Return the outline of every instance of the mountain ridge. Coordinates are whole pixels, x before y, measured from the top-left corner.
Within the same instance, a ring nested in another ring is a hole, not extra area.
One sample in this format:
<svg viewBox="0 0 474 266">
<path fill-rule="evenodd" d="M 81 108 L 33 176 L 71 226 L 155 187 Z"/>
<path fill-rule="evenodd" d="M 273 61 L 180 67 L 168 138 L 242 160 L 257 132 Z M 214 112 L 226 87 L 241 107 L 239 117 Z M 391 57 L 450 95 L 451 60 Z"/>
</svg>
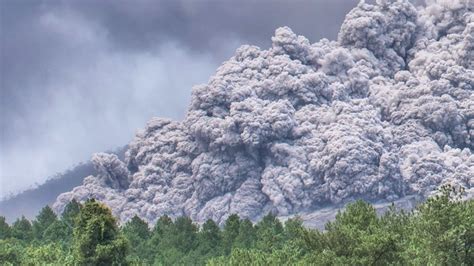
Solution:
<svg viewBox="0 0 474 266">
<path fill-rule="evenodd" d="M 23 215 L 29 219 L 34 218 L 43 207 L 47 205 L 52 205 L 58 196 L 62 193 L 82 184 L 83 180 L 86 176 L 98 174 L 90 160 L 85 162 L 82 162 L 68 169 L 49 178 L 43 183 L 15 194 L 11 195 L 0 200 L 0 215 L 4 216 L 8 222 L 12 222 Z M 126 147 L 121 147 L 107 152 L 115 154 L 120 158 L 124 160 Z"/>
</svg>

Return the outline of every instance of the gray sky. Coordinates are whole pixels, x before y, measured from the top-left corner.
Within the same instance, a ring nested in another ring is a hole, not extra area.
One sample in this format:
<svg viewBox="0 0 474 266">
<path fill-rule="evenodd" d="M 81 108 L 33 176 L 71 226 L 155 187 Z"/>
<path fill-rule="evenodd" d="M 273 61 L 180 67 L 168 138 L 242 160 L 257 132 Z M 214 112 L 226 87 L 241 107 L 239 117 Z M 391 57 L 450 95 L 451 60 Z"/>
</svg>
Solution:
<svg viewBox="0 0 474 266">
<path fill-rule="evenodd" d="M 157 116 L 181 119 L 185 112 L 193 85 L 205 83 L 220 63 L 232 56 L 234 50 L 242 44 L 253 44 L 268 49 L 275 28 L 288 25 L 298 34 L 304 35 L 313 42 L 323 38 L 335 39 L 345 15 L 358 1 L 352 0 L 243 0 L 239 1 L 223 0 L 206 1 L 202 0 L 112 1 L 0 0 L 0 101 L 0 197 L 42 182 L 49 176 L 90 158 L 91 153 L 114 148 L 128 143 L 137 129 L 142 127 L 150 117 Z"/>
</svg>

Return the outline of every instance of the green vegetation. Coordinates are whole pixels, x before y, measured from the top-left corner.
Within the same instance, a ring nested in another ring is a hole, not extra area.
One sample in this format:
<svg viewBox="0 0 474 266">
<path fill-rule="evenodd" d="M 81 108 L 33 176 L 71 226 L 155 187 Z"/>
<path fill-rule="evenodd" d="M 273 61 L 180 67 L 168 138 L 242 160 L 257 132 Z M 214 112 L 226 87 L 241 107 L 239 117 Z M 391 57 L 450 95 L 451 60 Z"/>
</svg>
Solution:
<svg viewBox="0 0 474 266">
<path fill-rule="evenodd" d="M 380 217 L 369 203 L 359 201 L 349 204 L 346 209 L 338 214 L 335 220 L 327 224 L 325 231 L 306 229 L 298 218 L 290 219 L 283 223 L 271 213 L 255 224 L 247 219 L 241 219 L 236 215 L 230 215 L 221 228 L 212 219 L 199 226 L 187 217 L 179 217 L 174 220 L 167 216 L 162 216 L 152 228 L 137 216 L 119 227 L 109 208 L 92 199 L 82 204 L 75 201 L 70 202 L 59 217 L 48 207 L 44 207 L 33 222 L 23 217 L 10 225 L 0 215 L 0 265 L 220 265 L 429 265 L 474 265 L 474 200 L 461 201 L 461 191 L 445 185 L 438 195 L 431 198 L 411 212 L 398 211 L 392 208 Z"/>
<path fill-rule="evenodd" d="M 121 265 L 125 263 L 128 246 L 127 240 L 121 235 L 115 219 L 112 215 L 111 210 L 106 206 L 93 199 L 86 201 L 76 220 L 73 233 L 73 254 L 76 262 L 80 265 Z"/>
</svg>

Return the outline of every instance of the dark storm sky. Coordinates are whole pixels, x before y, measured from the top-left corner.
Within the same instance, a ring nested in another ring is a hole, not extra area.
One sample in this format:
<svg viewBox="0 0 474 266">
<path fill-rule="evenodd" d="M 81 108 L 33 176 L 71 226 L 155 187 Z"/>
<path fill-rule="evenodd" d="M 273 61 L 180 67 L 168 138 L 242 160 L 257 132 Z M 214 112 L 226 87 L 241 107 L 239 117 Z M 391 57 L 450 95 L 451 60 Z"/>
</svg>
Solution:
<svg viewBox="0 0 474 266">
<path fill-rule="evenodd" d="M 152 116 L 183 118 L 188 103 L 192 86 L 207 81 L 209 77 L 222 62 L 232 56 L 234 50 L 242 44 L 253 44 L 268 49 L 275 28 L 288 25 L 298 34 L 304 35 L 313 42 L 322 38 L 335 39 L 345 15 L 358 2 L 351 0 L 265 0 L 261 1 L 201 0 L 174 1 L 170 0 L 148 1 L 119 0 L 75 1 L 0 0 L 0 94 L 0 152 L 0 197 L 44 181 L 48 176 L 89 158 L 92 153 L 124 145 L 130 141 L 134 133 Z"/>
</svg>

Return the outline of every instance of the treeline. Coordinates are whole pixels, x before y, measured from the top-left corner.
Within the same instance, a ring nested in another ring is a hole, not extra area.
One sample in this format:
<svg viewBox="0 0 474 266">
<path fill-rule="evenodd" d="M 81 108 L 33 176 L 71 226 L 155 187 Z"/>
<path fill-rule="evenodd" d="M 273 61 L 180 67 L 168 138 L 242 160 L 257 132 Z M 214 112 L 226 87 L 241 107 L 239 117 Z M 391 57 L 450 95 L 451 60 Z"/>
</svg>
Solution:
<svg viewBox="0 0 474 266">
<path fill-rule="evenodd" d="M 48 207 L 43 208 L 35 220 L 31 222 L 23 217 L 10 225 L 0 216 L 0 265 L 7 265 L 204 265 L 379 265 L 474 265 L 474 200 L 461 201 L 461 191 L 445 185 L 438 195 L 429 199 L 411 212 L 396 211 L 393 207 L 381 216 L 377 216 L 375 209 L 368 203 L 360 201 L 349 204 L 344 211 L 339 213 L 334 221 L 327 224 L 325 232 L 304 228 L 299 218 L 289 219 L 283 223 L 270 213 L 255 225 L 249 219 L 241 219 L 236 215 L 230 215 L 221 228 L 212 219 L 199 226 L 186 216 L 174 219 L 163 215 L 152 228 L 137 216 L 120 227 L 107 206 L 92 199 L 82 204 L 75 201 L 70 202 L 59 217 Z"/>
</svg>

